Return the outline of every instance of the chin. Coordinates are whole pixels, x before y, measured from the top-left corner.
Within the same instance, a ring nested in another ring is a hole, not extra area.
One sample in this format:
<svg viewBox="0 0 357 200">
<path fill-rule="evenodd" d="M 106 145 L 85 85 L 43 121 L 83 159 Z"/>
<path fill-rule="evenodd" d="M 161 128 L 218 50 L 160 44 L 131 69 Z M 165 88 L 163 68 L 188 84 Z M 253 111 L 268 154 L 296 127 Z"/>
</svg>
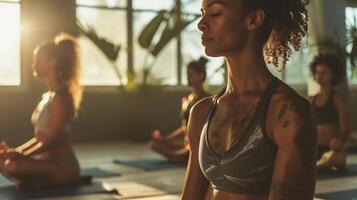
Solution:
<svg viewBox="0 0 357 200">
<path fill-rule="evenodd" d="M 214 57 L 218 57 L 223 56 L 221 52 L 216 50 L 214 50 L 211 48 L 212 49 L 208 48 L 205 48 L 205 53 L 207 56 Z"/>
</svg>

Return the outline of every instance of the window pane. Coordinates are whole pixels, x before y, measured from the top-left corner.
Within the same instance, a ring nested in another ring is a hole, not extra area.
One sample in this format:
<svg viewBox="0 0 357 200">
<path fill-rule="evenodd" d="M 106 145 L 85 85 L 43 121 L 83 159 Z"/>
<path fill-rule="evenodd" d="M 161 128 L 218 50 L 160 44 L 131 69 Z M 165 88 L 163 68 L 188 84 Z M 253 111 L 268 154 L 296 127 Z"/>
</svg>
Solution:
<svg viewBox="0 0 357 200">
<path fill-rule="evenodd" d="M 156 16 L 156 13 L 152 12 L 134 12 L 134 49 L 134 67 L 136 75 L 136 80 L 141 83 L 142 82 L 143 72 L 144 66 L 153 65 L 151 73 L 149 80 L 149 84 L 154 85 L 177 85 L 177 74 L 176 70 L 177 62 L 176 49 L 178 40 L 174 39 L 168 43 L 164 49 L 160 53 L 156 58 L 148 55 L 147 51 L 141 47 L 138 43 L 138 38 L 142 30 L 150 21 L 150 20 Z"/>
<path fill-rule="evenodd" d="M 347 7 L 346 10 L 346 27 L 348 30 L 348 27 L 355 24 L 355 17 L 357 20 L 357 8 Z M 355 69 L 355 72 L 352 77 L 353 70 L 352 72 L 352 68 L 348 59 L 347 66 L 347 75 L 349 78 L 349 82 L 353 84 L 357 84 L 357 74 Z M 346 48 L 347 52 L 351 52 L 352 45 L 350 44 L 346 46 Z M 347 33 L 348 35 L 348 31 L 347 29 Z"/>
<path fill-rule="evenodd" d="M 119 44 L 122 45 L 117 62 L 115 63 L 119 70 L 123 78 L 123 83 L 126 84 L 127 53 L 125 49 L 127 45 L 126 12 L 119 10 L 107 10 L 90 8 L 78 7 L 77 10 L 77 17 L 83 25 L 89 25 L 94 27 L 100 37 L 102 37 L 115 44 Z M 85 85 L 119 85 L 119 80 L 115 72 L 111 63 L 97 47 L 86 37 L 82 36 L 79 41 L 81 48 L 82 76 L 81 82 Z"/>
<path fill-rule="evenodd" d="M 285 81 L 290 84 L 307 84 L 306 79 L 307 81 L 308 73 L 309 73 L 308 68 L 309 63 L 308 54 L 308 50 L 307 48 L 303 48 L 299 51 L 294 53 L 289 60 L 285 69 Z"/>
<path fill-rule="evenodd" d="M 20 64 L 20 4 L 16 3 L 8 3 L 0 2 L 0 26 L 4 27 L 0 33 L 0 42 L 2 46 L 0 49 L 0 85 L 21 85 Z"/>
<path fill-rule="evenodd" d="M 182 10 L 185 12 L 195 14 L 200 14 L 200 13 L 202 2 L 201 0 L 181 0 L 182 2 Z"/>
<path fill-rule="evenodd" d="M 182 73 L 182 82 L 185 86 L 187 83 L 187 76 L 186 72 L 188 63 L 194 60 L 196 60 L 205 55 L 204 49 L 201 43 L 201 33 L 198 31 L 197 26 L 198 20 L 197 20 L 191 24 L 183 31 L 182 36 L 182 47 L 183 65 L 181 73 Z M 224 69 L 220 68 L 223 64 L 224 60 L 221 56 L 220 58 L 208 58 L 209 60 L 206 70 L 207 72 L 207 76 L 206 83 L 209 85 L 223 85 L 225 77 Z"/>
<path fill-rule="evenodd" d="M 144 9 L 157 10 L 166 9 L 170 9 L 172 8 L 174 4 L 174 0 L 133 0 L 133 9 Z"/>
<path fill-rule="evenodd" d="M 126 1 L 128 0 L 76 0 L 77 5 L 95 6 L 99 6 L 116 7 L 125 7 L 126 5 Z"/>
</svg>

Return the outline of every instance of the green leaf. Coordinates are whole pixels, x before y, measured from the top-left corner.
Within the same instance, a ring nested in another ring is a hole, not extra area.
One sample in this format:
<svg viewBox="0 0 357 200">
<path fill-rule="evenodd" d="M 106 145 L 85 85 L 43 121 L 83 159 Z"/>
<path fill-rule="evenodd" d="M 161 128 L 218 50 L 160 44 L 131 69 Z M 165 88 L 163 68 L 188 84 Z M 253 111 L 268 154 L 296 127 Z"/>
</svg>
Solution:
<svg viewBox="0 0 357 200">
<path fill-rule="evenodd" d="M 172 28 L 170 23 L 167 23 L 165 28 L 161 36 L 159 41 L 154 47 L 150 53 L 154 56 L 157 56 L 166 45 L 174 38 L 178 35 L 191 23 L 198 18 L 195 18 L 191 20 L 186 20 L 179 18 L 174 18 L 174 24 Z"/>
<path fill-rule="evenodd" d="M 94 28 L 95 27 L 90 26 L 84 27 L 77 19 L 76 24 L 76 28 L 81 34 L 85 36 L 95 44 L 96 46 L 104 55 L 109 61 L 114 71 L 118 78 L 120 85 L 122 85 L 122 77 L 120 72 L 115 62 L 118 58 L 120 50 L 121 50 L 121 46 L 120 44 L 116 45 L 104 38 L 99 36 Z"/>
<path fill-rule="evenodd" d="M 84 27 L 78 20 L 76 23 L 76 27 L 79 32 L 84 35 L 94 43 L 104 54 L 110 61 L 116 61 L 118 57 L 119 53 L 121 49 L 121 45 L 119 44 L 117 45 L 111 42 L 104 38 L 99 36 L 94 28 L 95 27 L 90 26 Z"/>
<path fill-rule="evenodd" d="M 168 12 L 165 10 L 161 10 L 157 13 L 159 14 L 153 18 L 144 28 L 140 34 L 139 38 L 138 39 L 139 44 L 142 48 L 146 49 L 150 47 L 152 43 L 152 41 L 158 30 L 160 26 L 165 19 L 165 14 Z"/>
</svg>

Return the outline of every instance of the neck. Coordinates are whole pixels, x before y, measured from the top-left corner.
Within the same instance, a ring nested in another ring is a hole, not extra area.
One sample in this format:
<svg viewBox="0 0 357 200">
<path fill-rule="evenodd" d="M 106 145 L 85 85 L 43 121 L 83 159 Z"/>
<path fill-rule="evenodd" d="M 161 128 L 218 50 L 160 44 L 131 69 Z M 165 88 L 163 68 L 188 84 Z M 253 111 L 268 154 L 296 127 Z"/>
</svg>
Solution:
<svg viewBox="0 0 357 200">
<path fill-rule="evenodd" d="M 271 80 L 273 76 L 269 71 L 264 60 L 262 47 L 256 46 L 251 46 L 251 48 L 245 48 L 240 51 L 234 52 L 226 56 L 226 60 L 228 64 L 228 80 L 227 91 L 233 93 L 240 94 L 248 92 L 255 92 L 258 90 L 265 90 L 266 86 Z"/>
<path fill-rule="evenodd" d="M 192 93 L 197 96 L 202 96 L 206 93 L 205 92 L 203 88 L 203 86 L 204 85 L 200 84 L 196 86 L 193 86 L 192 89 Z"/>
<path fill-rule="evenodd" d="M 329 96 L 333 89 L 331 85 L 321 85 L 321 86 L 320 90 L 319 95 L 324 96 Z"/>
<path fill-rule="evenodd" d="M 53 75 L 45 78 L 45 83 L 49 91 L 57 92 L 58 91 L 62 89 L 63 87 L 63 85 L 59 84 L 59 82 L 55 76 L 56 75 Z"/>
</svg>

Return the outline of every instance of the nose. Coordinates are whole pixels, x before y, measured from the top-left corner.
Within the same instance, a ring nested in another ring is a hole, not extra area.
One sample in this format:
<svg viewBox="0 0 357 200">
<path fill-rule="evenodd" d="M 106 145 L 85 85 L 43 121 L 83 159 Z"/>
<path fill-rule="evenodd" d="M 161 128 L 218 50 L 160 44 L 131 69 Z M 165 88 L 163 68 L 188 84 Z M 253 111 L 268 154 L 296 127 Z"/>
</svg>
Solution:
<svg viewBox="0 0 357 200">
<path fill-rule="evenodd" d="M 199 20 L 197 27 L 198 25 L 198 29 L 202 32 L 204 32 L 208 30 L 208 24 L 203 16 L 200 21 Z"/>
</svg>

